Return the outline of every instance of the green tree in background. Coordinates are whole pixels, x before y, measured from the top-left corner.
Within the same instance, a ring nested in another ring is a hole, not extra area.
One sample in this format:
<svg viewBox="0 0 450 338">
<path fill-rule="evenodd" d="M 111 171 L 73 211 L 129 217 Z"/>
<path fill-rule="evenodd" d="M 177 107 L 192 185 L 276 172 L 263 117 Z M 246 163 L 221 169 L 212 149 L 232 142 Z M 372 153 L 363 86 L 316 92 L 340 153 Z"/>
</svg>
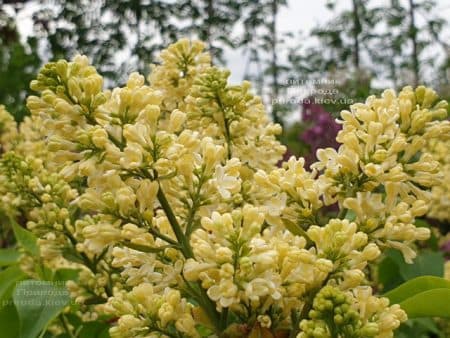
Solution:
<svg viewBox="0 0 450 338">
<path fill-rule="evenodd" d="M 384 33 L 379 35 L 379 39 L 374 57 L 375 62 L 380 65 L 386 65 L 385 72 L 385 77 L 392 82 L 395 87 L 399 88 L 408 83 L 413 85 L 430 84 L 438 90 L 442 84 L 448 83 L 448 74 L 446 74 L 448 67 L 448 58 L 450 51 L 450 45 L 440 35 L 448 22 L 438 12 L 438 3 L 433 0 L 410 0 L 403 2 L 396 0 L 392 0 L 383 10 L 383 19 L 385 26 Z"/>
<path fill-rule="evenodd" d="M 223 50 L 225 46 L 236 47 L 233 31 L 239 21 L 241 6 L 240 1 L 184 0 L 174 2 L 162 0 L 108 0 L 102 1 L 74 0 L 42 0 L 33 16 L 35 32 L 46 52 L 47 59 L 67 58 L 77 53 L 85 54 L 96 64 L 100 65 L 99 71 L 114 84 L 120 84 L 125 79 L 117 78 L 117 74 L 129 73 L 134 70 L 146 74 L 149 70 L 149 64 L 156 62 L 156 53 L 164 46 L 184 36 L 201 39 L 207 42 L 213 55 L 218 61 L 223 63 Z"/>
<path fill-rule="evenodd" d="M 50 59 L 66 58 L 77 53 L 85 54 L 96 64 L 101 65 L 100 70 L 102 74 L 114 83 L 124 81 L 116 77 L 123 71 L 127 73 L 133 71 L 148 72 L 148 64 L 155 61 L 156 52 L 163 46 L 177 38 L 177 29 L 172 23 L 173 7 L 166 1 L 119 0 L 115 1 L 110 0 L 95 2 L 84 0 L 59 0 L 56 6 L 54 1 L 44 0 L 34 15 L 34 22 L 37 34 L 46 46 Z"/>
<path fill-rule="evenodd" d="M 35 78 L 41 62 L 37 53 L 37 42 L 36 38 L 29 38 L 24 42 L 21 41 L 14 19 L 7 12 L 0 8 L 0 83 L 0 102 L 6 106 L 8 110 L 15 116 L 17 120 L 22 120 L 27 113 L 24 103 L 26 96 L 30 94 L 28 86 L 30 81 Z"/>
<path fill-rule="evenodd" d="M 206 43 L 211 53 L 213 62 L 226 63 L 223 58 L 224 46 L 233 48 L 237 47 L 238 38 L 236 35 L 235 29 L 240 21 L 240 14 L 243 6 L 245 5 L 243 1 L 215 0 L 182 0 L 175 3 L 178 19 L 181 23 L 179 29 L 179 33 L 184 36 L 196 37 Z"/>
<path fill-rule="evenodd" d="M 313 84 L 313 93 L 320 99 L 326 102 L 333 101 L 324 104 L 329 111 L 335 112 L 339 111 L 350 103 L 348 99 L 356 100 L 366 97 L 370 91 L 373 72 L 371 61 L 372 50 L 377 28 L 380 23 L 382 8 L 375 6 L 368 0 L 347 0 L 345 9 L 338 9 L 337 5 L 343 3 L 336 1 L 327 1 L 327 8 L 333 11 L 334 15 L 329 21 L 322 24 L 312 30 L 309 37 L 313 42 L 305 45 L 305 38 L 301 37 L 300 44 L 290 50 L 289 60 L 296 74 L 305 74 L 302 80 Z"/>
<path fill-rule="evenodd" d="M 323 99 L 334 99 L 334 103 L 325 103 L 327 110 L 336 112 L 349 105 L 349 99 L 359 100 L 376 90 L 377 84 L 372 81 L 374 77 L 382 84 L 389 80 L 396 89 L 407 83 L 423 83 L 432 85 L 445 97 L 450 97 L 449 71 L 450 45 L 442 35 L 448 21 L 438 15 L 435 0 L 391 0 L 385 3 L 369 0 L 328 1 L 327 5 L 333 16 L 328 22 L 323 22 L 307 34 L 300 36 L 296 44 L 292 44 L 292 33 L 287 34 L 279 30 L 280 11 L 289 6 L 287 0 L 178 0 L 108 0 L 100 1 L 78 0 L 46 0 L 32 2 L 8 0 L 2 7 L 0 35 L 2 47 L 0 54 L 2 102 L 19 118 L 27 112 L 22 107 L 29 80 L 43 62 L 63 58 L 69 58 L 78 53 L 87 55 L 105 78 L 108 86 L 124 84 L 127 75 L 135 70 L 147 75 L 150 63 L 157 62 L 156 51 L 183 36 L 205 40 L 216 64 L 225 64 L 224 51 L 228 48 L 240 48 L 245 57 L 244 78 L 254 82 L 257 92 L 265 99 L 274 121 L 283 124 L 286 114 L 294 108 L 287 96 L 289 85 L 312 82 L 315 94 Z M 15 21 L 24 8 L 31 12 L 32 29 L 28 40 L 20 38 L 16 26 L 25 23 Z M 327 85 L 319 80 L 330 80 Z"/>
<path fill-rule="evenodd" d="M 283 62 L 281 56 L 283 49 L 285 49 L 285 37 L 278 31 L 279 11 L 288 4 L 286 0 L 261 0 L 259 1 L 244 1 L 243 23 L 244 31 L 240 45 L 245 49 L 249 56 L 249 61 L 246 67 L 246 72 L 245 77 L 250 80 L 255 81 L 259 92 L 263 94 L 264 88 L 267 87 L 268 95 L 270 99 L 271 113 L 273 121 L 283 125 L 283 118 L 290 105 L 280 103 L 280 98 L 283 96 L 286 85 L 286 74 L 289 69 Z M 251 74 L 249 70 L 251 64 L 256 65 L 257 75 Z"/>
</svg>

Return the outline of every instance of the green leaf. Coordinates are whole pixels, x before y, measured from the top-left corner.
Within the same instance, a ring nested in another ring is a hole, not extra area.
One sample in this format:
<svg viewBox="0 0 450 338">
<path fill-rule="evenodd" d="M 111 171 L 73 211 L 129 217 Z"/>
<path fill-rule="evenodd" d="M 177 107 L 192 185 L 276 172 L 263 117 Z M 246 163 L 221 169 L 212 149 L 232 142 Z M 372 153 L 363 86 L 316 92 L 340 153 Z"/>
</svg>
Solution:
<svg viewBox="0 0 450 338">
<path fill-rule="evenodd" d="M 348 221 L 353 222 L 356 218 L 356 213 L 354 211 L 349 209 L 350 210 L 347 210 L 345 217 L 345 219 L 350 220 Z"/>
<path fill-rule="evenodd" d="M 71 280 L 73 281 L 77 281 L 78 279 L 80 270 L 78 269 L 71 269 L 66 268 L 62 269 L 58 269 L 55 273 L 53 277 L 53 281 L 63 281 L 63 282 Z"/>
<path fill-rule="evenodd" d="M 34 234 L 22 227 L 13 220 L 11 218 L 11 222 L 14 233 L 17 240 L 24 249 L 32 255 L 35 256 L 39 256 L 39 248 L 37 244 L 37 239 Z"/>
<path fill-rule="evenodd" d="M 47 326 L 52 319 L 56 317 L 61 310 L 69 303 L 70 299 L 68 290 L 61 287 L 55 286 L 52 282 L 27 280 L 19 284 L 16 288 L 13 295 L 13 300 L 17 310 L 20 322 L 20 338 L 36 338 Z"/>
<path fill-rule="evenodd" d="M 419 276 L 429 275 L 441 277 L 444 275 L 444 266 L 445 260 L 443 255 L 441 252 L 437 252 L 427 251 L 429 252 L 424 252 L 417 256 L 413 264 L 401 264 L 399 269 L 400 273 L 405 280 L 409 280 Z"/>
<path fill-rule="evenodd" d="M 385 253 L 387 257 L 391 258 L 395 263 L 398 267 L 399 266 L 403 264 L 407 264 L 404 260 L 402 253 L 398 250 L 392 249 L 388 249 Z"/>
<path fill-rule="evenodd" d="M 413 325 L 421 327 L 424 331 L 433 333 L 437 335 L 441 332 L 440 331 L 436 324 L 436 322 L 431 318 L 418 318 L 410 320 L 413 321 Z"/>
<path fill-rule="evenodd" d="M 104 338 L 109 337 L 109 331 L 110 325 L 107 323 L 97 321 L 95 322 L 91 322 L 83 323 L 82 329 L 80 331 L 78 335 L 79 338 L 88 338 L 95 337 Z"/>
<path fill-rule="evenodd" d="M 53 281 L 53 279 L 54 271 L 48 267 L 41 263 L 37 264 L 35 264 L 34 269 L 35 267 L 35 272 L 36 272 L 39 278 L 37 279 L 44 281 Z"/>
<path fill-rule="evenodd" d="M 199 324 L 200 325 L 196 325 L 196 329 L 198 333 L 201 337 L 207 337 L 211 336 L 214 332 L 209 328 L 203 325 Z"/>
<path fill-rule="evenodd" d="M 412 338 L 410 337 L 419 338 L 427 338 L 431 337 L 440 338 L 446 338 L 443 336 L 443 332 L 440 331 L 435 322 L 432 318 L 413 318 L 415 319 L 410 319 L 403 323 L 395 333 L 395 338 Z"/>
<path fill-rule="evenodd" d="M 0 249 L 0 267 L 12 265 L 18 262 L 20 255 L 20 253 L 15 249 L 11 248 L 7 248 L 5 249 Z"/>
<path fill-rule="evenodd" d="M 417 218 L 416 220 L 415 218 L 414 225 L 417 227 L 425 227 L 430 228 L 431 226 L 427 220 L 425 219 L 421 219 Z"/>
<path fill-rule="evenodd" d="M 297 236 L 303 236 L 306 240 L 309 243 L 313 242 L 311 240 L 304 229 L 299 225 L 298 225 L 291 221 L 283 218 L 282 220 L 286 229 L 290 231 L 293 234 Z"/>
<path fill-rule="evenodd" d="M 83 264 L 84 264 L 84 262 L 83 260 L 74 249 L 70 248 L 66 248 L 62 250 L 62 254 L 64 258 L 72 262 Z"/>
<path fill-rule="evenodd" d="M 448 288 L 450 291 L 450 281 L 443 278 L 432 276 L 421 276 L 406 282 L 395 289 L 390 291 L 383 295 L 389 299 L 391 304 L 397 304 L 402 302 L 411 297 L 423 292 L 435 289 Z"/>
<path fill-rule="evenodd" d="M 419 293 L 405 300 L 399 304 L 401 307 L 407 314 L 409 318 L 426 317 L 439 317 L 450 318 L 450 288 L 438 288 Z"/>
<path fill-rule="evenodd" d="M 378 270 L 380 281 L 383 285 L 386 292 L 387 291 L 397 286 L 405 281 L 421 276 L 435 276 L 442 277 L 444 272 L 444 264 L 445 260 L 443 254 L 439 252 L 427 251 L 420 253 L 413 262 L 412 264 L 406 263 L 401 253 L 398 250 L 390 249 L 385 252 L 386 257 L 380 264 Z"/>
<path fill-rule="evenodd" d="M 400 274 L 398 273 L 399 269 L 397 264 L 396 264 L 395 260 L 390 257 L 385 257 L 378 266 L 378 280 L 383 286 L 383 291 L 388 291 L 402 284 L 404 280 Z"/>
<path fill-rule="evenodd" d="M 26 276 L 20 269 L 18 266 L 12 266 L 0 272 L 0 308 L 4 307 L 3 306 L 5 301 L 11 297 L 13 289 L 18 281 L 23 280 Z"/>
<path fill-rule="evenodd" d="M 19 320 L 17 312 L 15 306 L 10 298 L 6 306 L 0 307 L 0 330 L 2 337 L 7 331 L 7 338 L 19 338 Z"/>
</svg>

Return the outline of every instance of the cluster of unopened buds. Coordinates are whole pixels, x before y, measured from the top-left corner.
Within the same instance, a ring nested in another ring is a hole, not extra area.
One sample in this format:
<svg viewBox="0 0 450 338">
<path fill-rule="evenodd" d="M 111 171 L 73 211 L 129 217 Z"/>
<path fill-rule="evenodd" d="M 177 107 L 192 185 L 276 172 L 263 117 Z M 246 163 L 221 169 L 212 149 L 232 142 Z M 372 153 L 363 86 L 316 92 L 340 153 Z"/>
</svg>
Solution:
<svg viewBox="0 0 450 338">
<path fill-rule="evenodd" d="M 416 255 L 415 242 L 429 238 L 429 229 L 414 226 L 415 218 L 426 214 L 441 179 L 438 161 L 423 149 L 437 137 L 450 136 L 446 101 L 439 101 L 433 89 L 406 87 L 398 93 L 388 89 L 379 97 L 372 96 L 341 113 L 342 128 L 337 137 L 340 147 L 319 150 L 311 170 L 305 169 L 303 159 L 292 158 L 277 167 L 286 149 L 277 139 L 282 127 L 269 121 L 260 98 L 252 94 L 250 84 L 228 85 L 229 72 L 213 67 L 201 41 L 180 40 L 161 53 L 161 63 L 153 67 L 147 83 L 142 75 L 133 73 L 124 87 L 105 91 L 102 78 L 83 56 L 46 64 L 30 87 L 40 94 L 28 98 L 27 106 L 31 113 L 18 128 L 4 110 L 0 109 L 2 156 L 0 163 L 0 193 L 2 213 L 27 219 L 27 228 L 39 238 L 40 258 L 49 269 L 79 268 L 79 277 L 67 285 L 78 306 L 76 314 L 83 320 L 102 318 L 111 324 L 110 335 L 117 338 L 146 337 L 393 337 L 394 330 L 408 318 L 400 307 L 374 294 L 368 270 L 386 248 L 398 249 L 410 263 Z M 31 271 L 32 258 L 23 260 L 24 270 Z M 337 204 L 338 214 L 330 214 L 328 205 Z"/>
</svg>

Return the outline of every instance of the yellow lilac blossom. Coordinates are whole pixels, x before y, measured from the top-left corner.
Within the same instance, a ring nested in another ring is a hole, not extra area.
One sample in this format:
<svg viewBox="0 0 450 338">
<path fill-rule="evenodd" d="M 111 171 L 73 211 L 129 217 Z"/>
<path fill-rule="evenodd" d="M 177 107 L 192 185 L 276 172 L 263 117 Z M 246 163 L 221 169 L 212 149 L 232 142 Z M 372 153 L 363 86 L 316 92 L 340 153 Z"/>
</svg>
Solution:
<svg viewBox="0 0 450 338">
<path fill-rule="evenodd" d="M 356 220 L 362 230 L 368 233 L 379 246 L 400 249 L 408 263 L 415 257 L 414 241 L 428 239 L 429 229 L 417 228 L 413 225 L 415 217 L 424 215 L 428 209 L 430 201 L 430 188 L 440 185 L 439 163 L 428 153 L 423 151 L 427 141 L 439 136 L 449 137 L 450 129 L 450 122 L 441 120 L 447 116 L 447 101 L 437 101 L 437 94 L 431 89 L 421 86 L 414 90 L 410 87 L 406 87 L 397 94 L 392 90 L 385 90 L 380 98 L 371 95 L 365 102 L 352 105 L 350 110 L 341 113 L 343 127 L 336 139 L 342 144 L 337 151 L 331 148 L 318 150 L 317 155 L 320 160 L 311 167 L 321 171 L 319 178 L 320 184 L 324 189 L 324 200 L 326 204 L 338 202 L 341 210 L 348 209 L 356 214 Z"/>
<path fill-rule="evenodd" d="M 6 152 L 12 148 L 18 133 L 17 124 L 14 119 L 12 115 L 10 115 L 3 105 L 0 105 L 0 153 Z"/>
<path fill-rule="evenodd" d="M 309 312 L 310 319 L 301 321 L 300 325 L 302 332 L 297 335 L 298 338 L 319 337 L 373 337 L 384 338 L 393 337 L 393 330 L 399 327 L 400 323 L 406 320 L 406 314 L 400 309 L 398 305 L 389 306 L 389 302 L 387 298 L 377 298 L 373 296 L 370 287 L 357 287 L 351 292 L 343 292 L 334 287 L 326 286 L 315 297 L 312 308 Z"/>
<path fill-rule="evenodd" d="M 409 262 L 416 256 L 415 241 L 428 239 L 429 230 L 414 226 L 415 218 L 426 214 L 441 181 L 440 159 L 422 150 L 436 138 L 450 132 L 449 122 L 444 121 L 446 104 L 431 89 L 406 87 L 399 94 L 387 89 L 380 98 L 373 96 L 341 113 L 343 128 L 337 138 L 341 148 L 318 150 L 318 160 L 309 171 L 304 166 L 304 159 L 293 157 L 278 166 L 285 149 L 277 139 L 282 127 L 269 121 L 260 98 L 254 95 L 249 82 L 230 86 L 228 71 L 213 66 L 202 42 L 182 39 L 161 53 L 160 64 L 153 66 L 147 83 L 143 75 L 132 73 L 123 87 L 105 90 L 102 78 L 84 56 L 77 56 L 71 61 L 60 60 L 45 65 L 31 87 L 38 95 L 29 97 L 26 105 L 32 114 L 18 127 L 4 111 L 0 109 L 1 141 L 5 151 L 0 160 L 0 193 L 9 217 L 26 219 L 26 227 L 38 238 L 39 256 L 33 257 L 24 253 L 21 266 L 32 276 L 36 261 L 51 269 L 72 268 L 79 270 L 78 279 L 69 281 L 67 286 L 76 305 L 75 315 L 84 320 L 107 317 L 111 337 L 199 337 L 209 332 L 211 336 L 242 337 L 264 334 L 268 336 L 327 337 L 391 337 L 407 315 L 397 306 L 373 294 L 367 265 L 377 259 L 387 247 L 400 250 Z M 336 202 L 340 213 L 326 217 L 323 208 Z"/>
<path fill-rule="evenodd" d="M 426 216 L 436 219 L 443 222 L 445 221 L 450 222 L 450 151 L 449 153 L 450 145 L 450 135 L 445 135 L 445 134 L 428 141 L 426 148 L 434 160 L 439 162 L 439 169 L 442 176 L 440 184 L 433 186 L 431 190 L 431 198 L 430 209 Z"/>
</svg>

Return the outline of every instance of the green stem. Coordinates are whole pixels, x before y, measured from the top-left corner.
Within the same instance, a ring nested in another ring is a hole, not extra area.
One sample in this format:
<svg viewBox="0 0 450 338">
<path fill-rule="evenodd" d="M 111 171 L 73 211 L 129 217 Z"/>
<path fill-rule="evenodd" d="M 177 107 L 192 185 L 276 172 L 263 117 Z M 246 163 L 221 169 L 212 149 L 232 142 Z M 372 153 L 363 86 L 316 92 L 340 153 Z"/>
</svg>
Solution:
<svg viewBox="0 0 450 338">
<path fill-rule="evenodd" d="M 299 321 L 303 319 L 307 319 L 309 315 L 309 313 L 312 308 L 314 298 L 316 293 L 315 294 L 310 296 L 310 297 L 303 307 L 301 313 L 300 311 Z"/>
<path fill-rule="evenodd" d="M 179 249 L 179 243 L 168 236 L 161 233 L 158 229 L 154 227 L 146 221 L 144 221 L 142 217 L 133 218 L 125 217 L 121 215 L 118 213 L 114 213 L 113 215 L 118 218 L 122 219 L 124 222 L 129 223 L 138 224 L 140 227 L 148 229 L 149 232 L 156 237 L 161 239 L 168 243 L 177 249 Z"/>
<path fill-rule="evenodd" d="M 222 328 L 226 328 L 227 326 L 228 318 L 229 308 L 223 308 L 220 318 L 220 323 L 222 326 Z"/>
<path fill-rule="evenodd" d="M 292 328 L 289 335 L 289 338 L 296 338 L 300 330 L 299 329 L 299 325 L 301 316 L 299 315 L 298 311 L 292 309 L 291 314 Z"/>
<path fill-rule="evenodd" d="M 161 233 L 157 230 L 156 229 L 151 227 L 152 228 L 149 228 L 150 233 L 154 235 L 154 236 L 159 238 L 165 241 L 171 245 L 177 247 L 178 247 L 178 242 L 175 241 L 171 238 Z"/>
<path fill-rule="evenodd" d="M 205 178 L 204 173 L 204 168 L 202 168 L 202 172 L 199 178 L 198 187 L 197 185 L 196 190 L 195 192 L 193 197 L 192 195 L 192 205 L 189 211 L 188 217 L 187 217 L 185 234 L 188 239 L 193 230 L 195 215 L 197 211 L 200 206 L 200 197 L 201 189 L 204 183 Z"/>
<path fill-rule="evenodd" d="M 225 109 L 223 105 L 219 95 L 216 95 L 216 101 L 219 107 L 222 112 L 224 122 L 225 136 L 226 141 L 227 145 L 227 158 L 230 159 L 232 158 L 231 143 L 231 136 L 229 128 L 229 122 L 226 116 Z"/>
<path fill-rule="evenodd" d="M 197 301 L 200 306 L 205 312 L 205 313 L 209 318 L 214 326 L 215 332 L 222 332 L 225 328 L 225 323 L 221 321 L 221 318 L 218 313 L 216 309 L 214 304 L 208 296 L 206 292 L 202 287 L 200 283 L 196 282 L 197 289 L 193 285 L 192 287 L 188 281 L 186 281 L 183 276 L 187 289 L 189 289 L 185 291 L 193 298 Z"/>
<path fill-rule="evenodd" d="M 159 182 L 157 173 L 155 170 L 154 175 L 155 179 L 158 180 L 159 186 L 157 197 L 164 211 L 179 243 L 181 247 L 181 250 L 185 258 L 194 258 L 194 255 L 188 239 L 183 232 L 181 227 L 162 189 L 161 181 Z M 198 282 L 197 284 L 198 288 L 198 292 L 195 290 L 186 282 L 186 284 L 196 296 L 195 298 L 213 323 L 217 331 L 221 332 L 222 325 L 214 304 L 208 296 L 206 292 Z"/>
<path fill-rule="evenodd" d="M 306 247 L 309 248 L 311 247 L 315 244 L 313 240 L 309 237 L 306 231 L 299 225 L 298 228 L 298 230 L 305 239 L 306 241 Z"/>
<path fill-rule="evenodd" d="M 59 318 L 65 331 L 70 337 L 71 338 L 76 338 L 73 334 L 69 327 L 68 328 L 67 322 L 65 316 L 61 313 L 59 316 Z"/>
<path fill-rule="evenodd" d="M 192 249 L 188 240 L 184 234 L 181 227 L 176 218 L 175 214 L 174 214 L 162 189 L 161 183 L 159 187 L 157 195 L 159 201 L 166 215 L 178 241 L 181 246 L 181 250 L 185 258 L 194 258 L 194 255 Z"/>
<path fill-rule="evenodd" d="M 64 233 L 67 238 L 68 238 L 74 249 L 78 254 L 88 268 L 95 274 L 97 273 L 97 269 L 96 264 L 94 264 L 84 252 L 78 253 L 78 252 L 76 248 L 77 241 L 75 238 L 65 226 L 64 227 Z"/>
</svg>

